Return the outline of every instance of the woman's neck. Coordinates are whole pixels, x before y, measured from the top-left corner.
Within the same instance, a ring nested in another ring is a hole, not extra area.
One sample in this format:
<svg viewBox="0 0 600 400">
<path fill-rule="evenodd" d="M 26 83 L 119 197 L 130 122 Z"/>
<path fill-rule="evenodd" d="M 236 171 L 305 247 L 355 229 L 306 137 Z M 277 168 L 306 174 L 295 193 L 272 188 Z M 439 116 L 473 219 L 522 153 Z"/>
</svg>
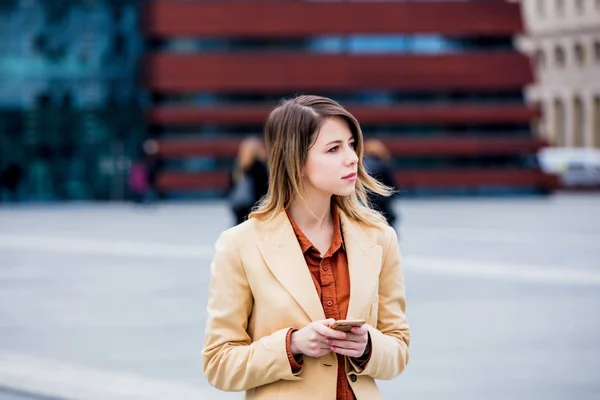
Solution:
<svg viewBox="0 0 600 400">
<path fill-rule="evenodd" d="M 316 196 L 308 196 L 304 195 L 304 200 L 298 196 L 292 201 L 288 211 L 291 215 L 295 223 L 304 231 L 319 231 L 325 227 L 331 226 L 333 222 L 331 210 L 331 196 L 318 197 Z"/>
</svg>

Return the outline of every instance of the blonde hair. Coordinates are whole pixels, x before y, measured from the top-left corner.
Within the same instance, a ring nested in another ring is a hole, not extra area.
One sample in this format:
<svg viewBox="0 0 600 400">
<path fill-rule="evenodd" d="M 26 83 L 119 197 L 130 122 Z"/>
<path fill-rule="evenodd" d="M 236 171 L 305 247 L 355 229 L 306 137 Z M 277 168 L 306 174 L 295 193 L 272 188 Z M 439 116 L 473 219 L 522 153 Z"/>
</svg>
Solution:
<svg viewBox="0 0 600 400">
<path fill-rule="evenodd" d="M 379 158 L 383 160 L 387 160 L 390 158 L 390 154 L 388 150 L 382 141 L 378 139 L 367 139 L 364 143 L 364 155 L 369 156 L 374 156 Z"/>
<path fill-rule="evenodd" d="M 241 141 L 239 148 L 235 167 L 233 173 L 234 182 L 240 181 L 243 177 L 246 170 L 248 170 L 257 159 L 264 159 L 264 146 L 262 141 L 256 137 L 249 137 Z"/>
<path fill-rule="evenodd" d="M 363 166 L 363 136 L 358 121 L 338 103 L 328 98 L 310 95 L 303 95 L 284 101 L 269 114 L 266 121 L 264 132 L 268 153 L 269 185 L 268 192 L 248 218 L 266 219 L 270 220 L 289 207 L 295 195 L 301 195 L 302 171 L 307 159 L 308 151 L 315 141 L 323 122 L 332 117 L 339 117 L 346 121 L 355 141 L 355 150 L 358 157 L 356 189 L 354 193 L 348 196 L 333 195 L 333 202 L 350 218 L 372 226 L 386 223 L 385 217 L 370 207 L 367 195 L 367 189 L 382 196 L 390 196 L 393 192 L 392 188 L 387 187 L 368 175 Z"/>
</svg>

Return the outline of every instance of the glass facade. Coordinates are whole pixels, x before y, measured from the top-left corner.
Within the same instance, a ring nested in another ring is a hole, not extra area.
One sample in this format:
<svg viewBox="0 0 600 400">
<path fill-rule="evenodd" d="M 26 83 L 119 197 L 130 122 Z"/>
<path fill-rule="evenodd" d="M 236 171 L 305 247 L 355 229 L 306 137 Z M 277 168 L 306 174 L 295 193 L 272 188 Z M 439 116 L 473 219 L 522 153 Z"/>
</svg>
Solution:
<svg viewBox="0 0 600 400">
<path fill-rule="evenodd" d="M 0 8 L 0 171 L 3 183 L 0 196 L 4 200 L 37 201 L 64 200 L 97 200 L 122 199 L 126 196 L 125 178 L 130 160 L 136 156 L 145 133 L 140 116 L 140 96 L 137 85 L 138 63 L 143 48 L 138 29 L 138 9 L 135 1 L 51 1 L 22 0 L 3 2 Z"/>
</svg>

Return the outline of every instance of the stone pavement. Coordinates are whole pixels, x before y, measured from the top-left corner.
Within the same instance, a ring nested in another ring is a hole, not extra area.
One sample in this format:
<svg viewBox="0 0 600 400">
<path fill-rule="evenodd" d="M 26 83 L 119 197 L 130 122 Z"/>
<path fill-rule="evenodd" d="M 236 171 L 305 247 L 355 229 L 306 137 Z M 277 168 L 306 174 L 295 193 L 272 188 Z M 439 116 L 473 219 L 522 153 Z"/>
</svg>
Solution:
<svg viewBox="0 0 600 400">
<path fill-rule="evenodd" d="M 202 375 L 201 358 L 209 267 L 214 241 L 231 220 L 224 203 L 183 203 L 143 207 L 121 204 L 26 205 L 0 208 L 0 400 L 39 399 L 242 399 L 241 393 L 222 393 L 210 387 Z M 394 381 L 379 383 L 386 399 L 452 400 L 507 399 L 600 399 L 600 289 L 600 195 L 562 196 L 549 198 L 407 200 L 398 205 L 403 218 L 400 232 L 408 296 L 408 315 L 412 331 L 411 360 L 405 373 Z"/>
</svg>

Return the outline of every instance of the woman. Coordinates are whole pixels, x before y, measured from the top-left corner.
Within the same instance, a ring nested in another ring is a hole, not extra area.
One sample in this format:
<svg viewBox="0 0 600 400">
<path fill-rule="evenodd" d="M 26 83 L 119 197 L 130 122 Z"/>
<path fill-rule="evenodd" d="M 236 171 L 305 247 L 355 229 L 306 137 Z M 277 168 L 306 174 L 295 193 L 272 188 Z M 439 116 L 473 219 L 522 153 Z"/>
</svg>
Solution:
<svg viewBox="0 0 600 400">
<path fill-rule="evenodd" d="M 391 190 L 368 176 L 362 165 L 362 133 L 356 119 L 333 100 L 315 96 L 301 96 L 284 102 L 271 113 L 266 121 L 265 136 L 269 154 L 269 189 L 267 195 L 246 222 L 224 232 L 217 242 L 210 285 L 203 365 L 208 381 L 220 390 L 245 391 L 247 399 L 350 399 L 369 400 L 382 398 L 373 379 L 391 379 L 402 372 L 408 360 L 409 330 L 405 314 L 405 290 L 396 235 L 381 215 L 367 206 L 366 188 L 381 194 L 389 194 Z M 334 321 L 345 318 L 364 319 L 367 323 L 346 333 L 329 328 Z"/>
<path fill-rule="evenodd" d="M 268 176 L 267 167 L 265 161 L 266 156 L 264 146 L 261 140 L 250 136 L 241 142 L 236 163 L 231 175 L 229 198 L 231 208 L 235 218 L 235 225 L 239 224 L 245 221 L 256 203 L 267 193 L 268 187 Z"/>
</svg>

